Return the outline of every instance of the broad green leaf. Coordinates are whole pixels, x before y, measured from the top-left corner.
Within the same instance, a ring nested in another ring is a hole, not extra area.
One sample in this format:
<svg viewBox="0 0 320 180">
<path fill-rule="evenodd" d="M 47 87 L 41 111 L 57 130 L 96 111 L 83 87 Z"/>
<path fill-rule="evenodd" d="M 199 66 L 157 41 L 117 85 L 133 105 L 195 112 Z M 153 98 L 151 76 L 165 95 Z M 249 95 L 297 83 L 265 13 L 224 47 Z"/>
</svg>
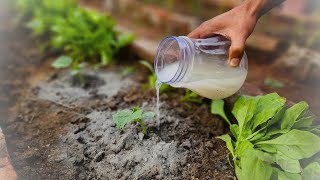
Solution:
<svg viewBox="0 0 320 180">
<path fill-rule="evenodd" d="M 245 96 L 240 96 L 235 103 L 232 111 L 233 115 L 234 115 L 238 122 L 239 128 L 239 133 L 241 137 L 241 134 L 250 134 L 251 133 L 248 133 L 249 128 L 246 128 L 247 123 L 250 121 L 254 114 L 255 110 L 257 106 L 257 103 L 259 99 L 259 97 L 253 98 L 255 97 Z M 244 133 L 243 132 L 243 130 L 244 128 L 246 132 Z"/>
<path fill-rule="evenodd" d="M 311 157 L 311 156 L 320 151 L 320 137 L 317 136 L 309 132 L 294 129 L 285 134 L 283 134 L 280 136 L 274 139 L 266 141 L 258 142 L 257 145 L 261 145 L 266 144 L 271 145 L 279 151 L 286 155 L 292 159 L 301 160 L 299 159 L 307 158 Z"/>
<path fill-rule="evenodd" d="M 236 144 L 237 146 L 235 147 L 235 151 L 237 156 L 242 157 L 242 156 L 247 149 L 252 149 L 254 146 L 250 141 L 246 140 L 241 140 L 239 141 L 238 139 L 238 144 Z"/>
<path fill-rule="evenodd" d="M 226 142 L 226 145 L 231 154 L 232 154 L 233 158 L 235 157 L 235 153 L 231 137 L 227 134 L 226 135 L 218 136 L 217 138 L 222 140 Z"/>
<path fill-rule="evenodd" d="M 211 105 L 211 113 L 217 115 L 221 116 L 229 125 L 230 126 L 231 124 L 224 111 L 224 100 L 212 100 Z"/>
<path fill-rule="evenodd" d="M 308 116 L 310 117 L 304 117 L 295 122 L 295 123 L 292 128 L 296 129 L 303 128 L 311 127 L 312 123 L 313 125 L 313 120 L 314 120 L 312 116 Z"/>
<path fill-rule="evenodd" d="M 252 130 L 256 129 L 258 126 L 266 122 L 274 116 L 284 105 L 286 100 L 275 93 L 271 93 L 260 97 L 255 111 L 255 114 L 252 120 Z"/>
<path fill-rule="evenodd" d="M 128 123 L 132 122 L 133 118 L 132 120 L 132 111 L 126 110 L 121 110 L 123 111 L 118 111 L 117 113 L 112 116 L 114 124 L 115 123 L 117 127 L 117 128 L 121 129 Z"/>
<path fill-rule="evenodd" d="M 304 180 L 319 180 L 320 176 L 320 164 L 316 162 L 310 164 L 305 168 L 304 168 L 301 174 L 303 179 Z"/>
<path fill-rule="evenodd" d="M 71 66 L 72 62 L 72 58 L 71 58 L 68 56 L 61 56 L 55 60 L 52 64 L 52 67 L 59 69 L 60 68 L 66 68 Z"/>
<path fill-rule="evenodd" d="M 270 153 L 276 153 L 277 151 L 277 150 L 274 146 L 267 144 L 260 144 L 262 145 L 258 145 L 256 148 L 263 151 Z"/>
<path fill-rule="evenodd" d="M 302 178 L 300 174 L 285 172 L 277 169 L 276 171 L 278 176 L 277 175 L 278 179 L 279 180 L 302 180 Z"/>
<path fill-rule="evenodd" d="M 241 175 L 239 178 L 239 180 L 246 180 L 250 179 L 255 180 L 269 180 L 272 174 L 273 170 L 271 165 L 264 161 L 260 159 L 255 155 L 254 150 L 255 149 L 250 148 L 246 150 L 240 160 L 241 162 Z"/>
<path fill-rule="evenodd" d="M 281 129 L 290 129 L 295 123 L 298 119 L 300 117 L 308 110 L 309 106 L 307 103 L 302 101 L 294 105 L 285 112 L 284 117 L 281 123 Z"/>
<path fill-rule="evenodd" d="M 153 112 L 145 112 L 142 114 L 142 118 L 143 120 L 147 119 L 151 119 L 155 117 L 157 115 Z"/>
<path fill-rule="evenodd" d="M 237 139 L 239 135 L 239 126 L 236 124 L 231 124 L 230 126 L 230 130 L 233 136 Z"/>
<path fill-rule="evenodd" d="M 302 169 L 300 165 L 300 164 L 299 160 L 292 159 L 287 156 L 284 154 L 280 152 L 278 152 L 273 156 L 275 157 L 275 161 L 284 171 L 292 173 L 300 173 Z"/>
<path fill-rule="evenodd" d="M 275 162 L 275 160 L 274 155 L 273 157 L 271 153 L 264 152 L 259 150 L 254 150 L 255 155 L 261 160 L 271 164 Z"/>
<path fill-rule="evenodd" d="M 280 122 L 280 121 L 283 117 L 287 109 L 286 107 L 282 107 L 271 119 L 271 120 L 268 121 L 266 127 L 270 127 L 275 124 L 279 122 Z"/>
</svg>

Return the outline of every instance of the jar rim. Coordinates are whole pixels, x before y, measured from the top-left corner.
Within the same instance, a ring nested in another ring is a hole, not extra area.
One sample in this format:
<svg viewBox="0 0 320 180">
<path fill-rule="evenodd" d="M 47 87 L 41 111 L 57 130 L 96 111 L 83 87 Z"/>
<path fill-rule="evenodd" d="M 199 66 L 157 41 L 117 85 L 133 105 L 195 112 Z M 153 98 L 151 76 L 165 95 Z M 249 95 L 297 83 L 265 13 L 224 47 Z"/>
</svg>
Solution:
<svg viewBox="0 0 320 180">
<path fill-rule="evenodd" d="M 160 42 L 159 46 L 157 50 L 154 62 L 154 67 L 157 78 L 160 82 L 170 84 L 180 81 L 186 73 L 188 64 L 187 62 L 190 55 L 190 51 L 191 51 L 189 46 L 185 39 L 188 37 L 180 36 L 179 37 L 173 36 L 168 36 Z M 171 47 L 173 43 L 177 43 L 176 44 L 179 48 L 178 57 L 175 63 L 179 64 L 175 72 L 165 78 L 162 78 L 159 72 L 164 69 L 164 64 L 165 58 L 163 54 L 167 53 L 167 52 Z"/>
</svg>

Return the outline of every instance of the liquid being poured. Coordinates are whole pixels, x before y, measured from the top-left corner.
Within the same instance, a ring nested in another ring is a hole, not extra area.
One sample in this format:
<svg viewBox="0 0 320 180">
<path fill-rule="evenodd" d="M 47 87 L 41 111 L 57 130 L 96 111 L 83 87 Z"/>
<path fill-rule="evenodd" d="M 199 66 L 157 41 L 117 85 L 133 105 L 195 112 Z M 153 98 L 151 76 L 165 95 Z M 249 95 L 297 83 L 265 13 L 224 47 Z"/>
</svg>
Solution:
<svg viewBox="0 0 320 180">
<path fill-rule="evenodd" d="M 162 84 L 158 79 L 156 82 L 156 91 L 157 97 L 156 108 L 156 112 L 157 118 L 156 116 L 157 122 L 157 127 L 159 131 L 160 128 L 160 123 L 161 125 L 160 118 L 160 104 L 159 99 L 160 99 L 159 95 L 160 91 L 160 88 Z"/>
</svg>

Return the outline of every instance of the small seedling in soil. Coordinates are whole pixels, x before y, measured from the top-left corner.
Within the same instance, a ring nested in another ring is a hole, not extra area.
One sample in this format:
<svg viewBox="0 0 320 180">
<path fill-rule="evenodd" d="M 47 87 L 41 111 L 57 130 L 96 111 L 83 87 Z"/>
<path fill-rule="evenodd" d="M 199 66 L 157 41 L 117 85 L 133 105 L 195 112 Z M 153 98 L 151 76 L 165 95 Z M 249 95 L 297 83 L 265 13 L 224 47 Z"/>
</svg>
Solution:
<svg viewBox="0 0 320 180">
<path fill-rule="evenodd" d="M 300 102 L 289 108 L 285 106 L 286 100 L 275 93 L 272 93 L 267 95 L 254 97 L 248 96 L 240 96 L 236 101 L 232 109 L 232 113 L 238 122 L 232 125 L 225 115 L 222 101 L 214 101 L 212 108 L 215 109 L 210 112 L 221 116 L 228 122 L 231 133 L 217 137 L 226 142 L 226 146 L 230 151 L 238 180 L 255 179 L 267 180 L 272 179 L 318 179 L 320 176 L 320 126 L 313 125 L 313 117 L 308 115 L 307 111 L 309 106 L 306 102 Z"/>
<path fill-rule="evenodd" d="M 276 89 L 284 87 L 284 83 L 282 82 L 269 77 L 265 79 L 264 84 L 265 85 L 271 88 Z"/>
<path fill-rule="evenodd" d="M 114 124 L 115 123 L 117 127 L 117 128 L 122 130 L 125 126 L 125 125 L 129 123 L 134 122 L 138 123 L 141 127 L 143 131 L 144 135 L 147 135 L 147 129 L 144 124 L 143 121 L 144 120 L 151 119 L 155 117 L 155 113 L 153 112 L 143 112 L 140 108 L 136 107 L 134 108 L 131 109 L 133 110 L 123 110 L 119 111 L 115 114 L 112 116 Z"/>
<path fill-rule="evenodd" d="M 187 89 L 184 96 L 181 99 L 182 102 L 187 102 L 196 103 L 198 104 L 202 103 L 202 99 L 199 95 L 192 91 L 188 89 Z"/>
</svg>

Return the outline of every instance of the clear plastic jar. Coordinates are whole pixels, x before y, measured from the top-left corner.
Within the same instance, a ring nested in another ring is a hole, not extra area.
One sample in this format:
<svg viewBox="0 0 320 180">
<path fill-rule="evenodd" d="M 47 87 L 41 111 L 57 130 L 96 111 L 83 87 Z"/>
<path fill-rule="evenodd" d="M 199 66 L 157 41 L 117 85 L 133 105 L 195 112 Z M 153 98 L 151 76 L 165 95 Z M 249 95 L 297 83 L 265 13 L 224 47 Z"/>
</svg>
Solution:
<svg viewBox="0 0 320 180">
<path fill-rule="evenodd" d="M 202 96 L 212 99 L 221 99 L 232 95 L 240 89 L 246 79 L 248 66 L 247 57 L 244 52 L 240 65 L 237 67 L 230 67 L 228 63 L 228 58 L 230 42 L 221 36 L 218 36 L 206 39 L 191 39 L 185 36 L 174 37 L 176 36 L 171 36 L 164 39 L 160 44 L 155 57 L 154 66 L 158 81 L 168 84 L 174 87 L 188 88 Z"/>
</svg>

